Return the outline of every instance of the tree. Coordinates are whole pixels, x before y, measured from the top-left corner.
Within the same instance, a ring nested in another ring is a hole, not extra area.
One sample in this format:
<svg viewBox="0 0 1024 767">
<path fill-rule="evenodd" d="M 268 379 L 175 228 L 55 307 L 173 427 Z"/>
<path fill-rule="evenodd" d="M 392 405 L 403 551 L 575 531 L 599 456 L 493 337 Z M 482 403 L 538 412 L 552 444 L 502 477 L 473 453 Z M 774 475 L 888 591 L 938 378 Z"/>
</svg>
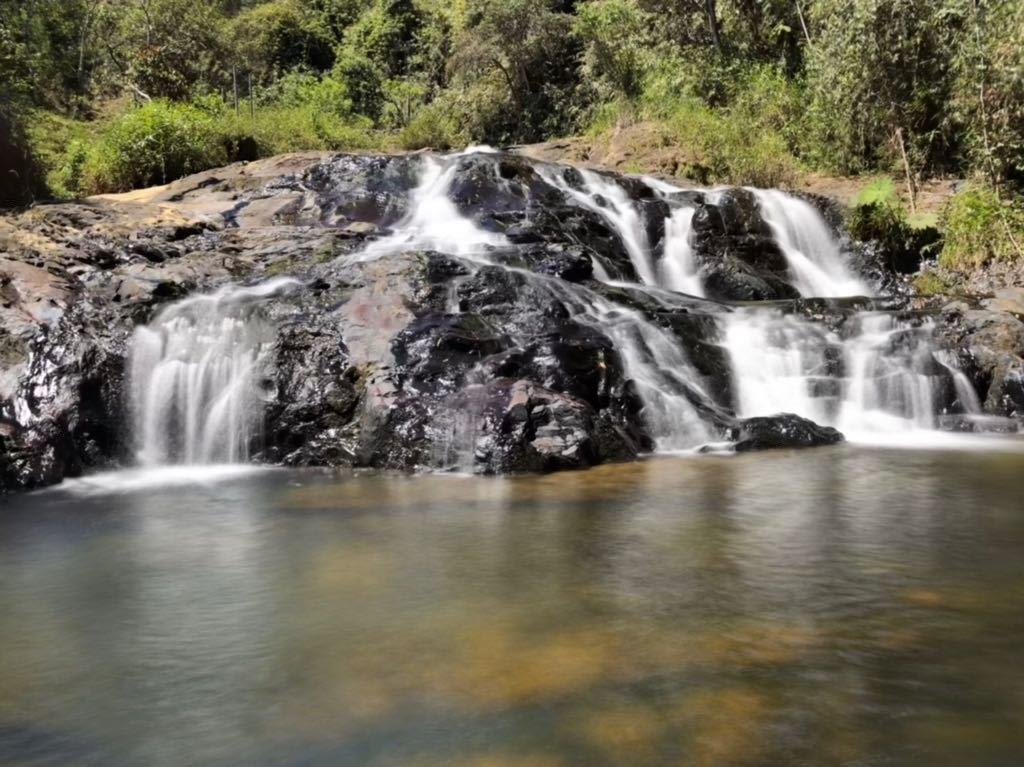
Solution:
<svg viewBox="0 0 1024 767">
<path fill-rule="evenodd" d="M 818 0 L 813 7 L 816 32 L 809 50 L 807 79 L 811 96 L 811 136 L 818 161 L 845 171 L 861 171 L 887 164 L 905 169 L 910 184 L 918 171 L 940 169 L 956 151 L 956 139 L 944 117 L 952 86 L 950 62 L 957 29 L 954 17 L 940 13 L 943 0 Z"/>
<path fill-rule="evenodd" d="M 457 80 L 465 87 L 495 89 L 508 99 L 510 110 L 486 130 L 488 140 L 532 140 L 565 128 L 573 102 L 580 48 L 573 34 L 572 19 L 568 14 L 555 9 L 551 0 L 476 0 L 468 6 L 465 25 L 458 36 L 451 64 Z"/>
<path fill-rule="evenodd" d="M 969 157 L 975 166 L 984 172 L 993 186 L 998 188 L 1007 182 L 1024 187 L 1024 52 L 1024 4 L 1011 0 L 963 0 L 965 26 L 955 60 L 956 84 L 954 107 Z"/>
</svg>

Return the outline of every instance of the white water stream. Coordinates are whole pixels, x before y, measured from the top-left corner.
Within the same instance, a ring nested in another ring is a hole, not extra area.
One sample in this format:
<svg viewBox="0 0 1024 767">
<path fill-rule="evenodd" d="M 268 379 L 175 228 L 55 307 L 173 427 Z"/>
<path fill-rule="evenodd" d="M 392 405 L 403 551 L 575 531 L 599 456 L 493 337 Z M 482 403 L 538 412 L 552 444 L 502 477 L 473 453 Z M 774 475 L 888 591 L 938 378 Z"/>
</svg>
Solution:
<svg viewBox="0 0 1024 767">
<path fill-rule="evenodd" d="M 721 341 L 731 360 L 736 413 L 742 417 L 794 413 L 840 429 L 851 440 L 876 442 L 905 441 L 910 436 L 932 435 L 946 406 L 955 401 L 958 413 L 971 417 L 981 412 L 976 394 L 951 355 L 936 348 L 930 321 L 905 321 L 883 312 L 863 312 L 848 319 L 841 335 L 800 316 L 769 307 L 743 307 L 721 318 Z M 560 174 L 549 170 L 545 175 L 582 206 L 598 212 L 618 232 L 643 284 L 703 297 L 703 284 L 692 241 L 693 206 L 676 201 L 681 190 L 655 178 L 643 180 L 671 206 L 659 261 L 639 233 L 644 232 L 643 220 L 632 202 L 609 177 L 584 172 L 582 189 L 571 188 Z M 777 190 L 750 189 L 789 267 L 791 284 L 805 297 L 846 297 L 871 295 L 870 287 L 850 269 L 840 245 L 820 213 L 810 203 Z M 719 189 L 704 193 L 712 205 L 718 200 Z"/>
<path fill-rule="evenodd" d="M 208 295 L 197 295 L 164 308 L 149 325 L 137 327 L 132 340 L 129 373 L 131 405 L 137 462 L 143 466 L 241 463 L 248 459 L 250 443 L 260 428 L 263 393 L 260 386 L 261 372 L 275 339 L 275 330 L 258 312 L 259 301 L 295 286 L 297 281 L 282 277 L 248 288 L 231 286 Z"/>
</svg>

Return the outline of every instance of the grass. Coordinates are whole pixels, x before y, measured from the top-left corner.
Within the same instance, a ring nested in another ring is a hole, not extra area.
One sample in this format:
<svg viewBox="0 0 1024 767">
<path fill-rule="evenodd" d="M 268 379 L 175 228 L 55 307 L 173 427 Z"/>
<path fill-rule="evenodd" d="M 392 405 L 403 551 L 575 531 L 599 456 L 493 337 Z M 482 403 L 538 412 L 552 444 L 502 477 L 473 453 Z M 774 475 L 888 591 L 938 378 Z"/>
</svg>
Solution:
<svg viewBox="0 0 1024 767">
<path fill-rule="evenodd" d="M 932 270 L 924 270 L 913 279 L 913 286 L 918 295 L 925 296 L 929 296 L 942 295 L 948 293 L 954 284 L 947 278 Z"/>
<path fill-rule="evenodd" d="M 990 187 L 980 182 L 972 182 L 954 196 L 947 204 L 940 218 L 940 224 L 944 232 L 944 246 L 939 259 L 939 264 L 950 269 L 965 270 L 978 267 L 988 262 L 1024 259 L 1024 206 L 1019 200 L 1003 199 Z"/>
<path fill-rule="evenodd" d="M 46 184 L 53 198 L 68 199 L 99 193 L 118 192 L 168 182 L 181 176 L 240 160 L 252 160 L 292 151 L 309 150 L 349 151 L 391 148 L 397 143 L 393 135 L 373 130 L 370 121 L 357 116 L 345 117 L 302 105 L 274 105 L 236 112 L 221 103 L 193 105 L 156 101 L 137 107 L 131 105 L 95 121 L 74 120 L 41 110 L 32 114 L 27 136 L 44 171 Z"/>
</svg>

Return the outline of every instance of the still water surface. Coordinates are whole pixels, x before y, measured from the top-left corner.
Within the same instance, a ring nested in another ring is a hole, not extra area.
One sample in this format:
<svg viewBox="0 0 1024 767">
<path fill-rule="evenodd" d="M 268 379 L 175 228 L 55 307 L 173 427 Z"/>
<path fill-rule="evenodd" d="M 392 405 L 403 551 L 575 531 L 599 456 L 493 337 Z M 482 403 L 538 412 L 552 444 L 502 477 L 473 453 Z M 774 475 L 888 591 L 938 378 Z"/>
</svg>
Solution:
<svg viewBox="0 0 1024 767">
<path fill-rule="evenodd" d="M 1024 453 L 919 452 L 846 447 L 732 457 L 668 458 L 555 476 L 496 479 L 264 472 L 239 474 L 200 484 L 93 483 L 7 499 L 0 513 L 0 763 L 32 765 L 371 765 L 411 767 L 557 767 L 561 765 L 1016 765 L 1024 763 Z"/>
</svg>

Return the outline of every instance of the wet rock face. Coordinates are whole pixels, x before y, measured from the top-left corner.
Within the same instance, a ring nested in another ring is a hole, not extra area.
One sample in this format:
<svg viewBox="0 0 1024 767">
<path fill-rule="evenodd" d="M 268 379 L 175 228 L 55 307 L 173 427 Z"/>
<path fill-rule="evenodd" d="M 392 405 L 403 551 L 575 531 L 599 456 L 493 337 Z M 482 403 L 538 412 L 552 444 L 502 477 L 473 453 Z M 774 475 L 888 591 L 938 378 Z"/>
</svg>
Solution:
<svg viewBox="0 0 1024 767">
<path fill-rule="evenodd" d="M 395 249 L 367 260 L 356 255 L 392 232 L 412 207 L 423 157 L 302 154 L 231 166 L 130 196 L 37 208 L 0 221 L 0 489 L 35 487 L 89 470 L 132 461 L 126 375 L 132 330 L 170 301 L 232 283 L 257 283 L 274 276 L 295 275 L 302 287 L 264 300 L 259 311 L 278 328 L 270 369 L 258 383 L 265 424 L 249 449 L 255 460 L 294 466 L 366 466 L 407 470 L 428 467 L 495 473 L 567 469 L 632 458 L 653 448 L 650 425 L 623 353 L 593 309 L 599 304 L 640 317 L 682 350 L 708 396 L 693 403 L 722 438 L 734 427 L 729 358 L 720 344 L 718 317 L 730 307 L 677 294 L 656 294 L 594 281 L 596 266 L 616 280 L 638 280 L 626 246 L 603 214 L 610 201 L 593 195 L 591 208 L 570 195 L 584 186 L 577 170 L 542 168 L 514 154 L 470 155 L 459 158 L 447 197 L 464 216 L 507 243 L 486 252 L 487 263 L 431 251 Z M 712 296 L 730 299 L 790 298 L 796 294 L 785 280 L 785 263 L 749 192 L 731 189 L 710 202 L 699 192 L 679 192 L 695 205 L 694 244 Z M 639 179 L 618 179 L 633 202 L 651 252 L 660 253 L 670 210 L 664 198 Z M 757 447 L 821 442 L 831 437 L 800 419 L 742 423 L 742 442 Z M 1001 402 L 1015 402 L 1014 375 L 1005 374 L 991 396 Z"/>
<path fill-rule="evenodd" d="M 1024 289 L 1007 288 L 999 290 L 994 297 L 969 304 L 963 301 L 953 302 L 945 307 L 941 328 L 944 344 L 958 356 L 961 368 L 971 381 L 981 403 L 983 411 L 987 415 L 1014 419 L 1024 424 Z"/>
<path fill-rule="evenodd" d="M 693 220 L 694 249 L 705 277 L 705 286 L 709 297 L 725 300 L 758 301 L 797 298 L 800 294 L 788 281 L 786 259 L 776 244 L 770 229 L 761 216 L 757 201 L 753 194 L 743 188 L 724 191 L 716 202 L 705 201 L 697 207 Z"/>
</svg>

